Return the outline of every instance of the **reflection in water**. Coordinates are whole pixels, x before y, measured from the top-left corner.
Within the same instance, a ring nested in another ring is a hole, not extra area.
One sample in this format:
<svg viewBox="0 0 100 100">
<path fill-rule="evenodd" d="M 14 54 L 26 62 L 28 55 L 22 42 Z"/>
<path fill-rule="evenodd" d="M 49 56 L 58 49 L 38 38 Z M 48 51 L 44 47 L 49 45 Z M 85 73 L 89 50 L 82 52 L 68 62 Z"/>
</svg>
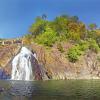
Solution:
<svg viewBox="0 0 100 100">
<path fill-rule="evenodd" d="M 18 82 L 14 81 L 12 82 L 11 83 L 11 87 L 9 91 L 11 95 L 21 96 L 19 95 L 24 96 L 28 96 L 28 97 L 32 96 L 33 91 L 34 93 L 34 88 L 35 88 L 32 83 L 33 82 L 23 82 L 19 81 L 21 82 L 16 81 Z"/>
<path fill-rule="evenodd" d="M 69 80 L 65 81 L 36 81 L 32 82 L 18 81 L 0 81 L 0 88 L 3 88 L 3 91 L 0 92 L 0 100 L 100 100 L 100 80 Z"/>
</svg>

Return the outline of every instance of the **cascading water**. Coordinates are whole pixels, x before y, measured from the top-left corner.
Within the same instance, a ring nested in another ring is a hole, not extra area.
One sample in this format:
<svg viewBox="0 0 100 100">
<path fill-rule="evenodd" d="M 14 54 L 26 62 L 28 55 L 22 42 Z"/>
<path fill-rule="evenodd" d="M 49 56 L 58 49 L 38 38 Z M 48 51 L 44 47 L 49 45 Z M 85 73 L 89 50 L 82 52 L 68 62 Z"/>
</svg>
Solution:
<svg viewBox="0 0 100 100">
<path fill-rule="evenodd" d="M 12 70 L 11 79 L 14 80 L 24 80 L 29 81 L 34 79 L 35 77 L 33 73 L 32 65 L 33 67 L 32 62 L 34 57 L 35 58 L 36 55 L 35 55 L 29 50 L 25 47 L 22 47 L 20 53 L 17 55 L 15 57 L 12 62 Z"/>
</svg>

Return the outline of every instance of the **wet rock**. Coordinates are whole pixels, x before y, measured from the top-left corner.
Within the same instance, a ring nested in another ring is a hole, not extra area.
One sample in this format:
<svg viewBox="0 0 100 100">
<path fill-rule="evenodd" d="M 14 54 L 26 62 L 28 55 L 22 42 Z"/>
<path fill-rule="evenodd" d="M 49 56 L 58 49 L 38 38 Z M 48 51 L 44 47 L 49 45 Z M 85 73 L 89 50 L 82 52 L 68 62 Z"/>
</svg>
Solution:
<svg viewBox="0 0 100 100">
<path fill-rule="evenodd" d="M 0 69 L 0 79 L 10 79 L 10 75 L 9 75 L 2 69 Z"/>
</svg>

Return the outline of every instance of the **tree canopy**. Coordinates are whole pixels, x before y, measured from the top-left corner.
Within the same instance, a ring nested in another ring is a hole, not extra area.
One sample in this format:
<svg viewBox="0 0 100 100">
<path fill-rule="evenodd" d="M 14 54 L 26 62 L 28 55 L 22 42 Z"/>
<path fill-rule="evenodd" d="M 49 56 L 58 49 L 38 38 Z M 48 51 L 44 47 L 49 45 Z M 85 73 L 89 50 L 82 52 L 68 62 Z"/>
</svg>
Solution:
<svg viewBox="0 0 100 100">
<path fill-rule="evenodd" d="M 98 53 L 99 50 L 100 52 L 100 30 L 95 23 L 92 23 L 87 26 L 82 21 L 81 22 L 77 16 L 72 16 L 64 15 L 58 16 L 53 20 L 47 20 L 47 15 L 43 14 L 45 15 L 39 16 L 37 17 L 34 22 L 29 29 L 29 33 L 24 37 L 26 44 L 32 44 L 30 43 L 35 42 L 42 45 L 46 46 L 51 47 L 55 44 L 58 43 L 57 46 L 58 50 L 62 53 L 65 52 L 63 48 L 62 43 L 64 41 L 71 42 L 75 45 L 73 47 L 69 49 L 67 53 L 67 57 L 69 60 L 70 61 L 74 63 L 78 60 L 81 55 L 85 53 L 86 50 L 91 50 L 93 52 Z"/>
</svg>

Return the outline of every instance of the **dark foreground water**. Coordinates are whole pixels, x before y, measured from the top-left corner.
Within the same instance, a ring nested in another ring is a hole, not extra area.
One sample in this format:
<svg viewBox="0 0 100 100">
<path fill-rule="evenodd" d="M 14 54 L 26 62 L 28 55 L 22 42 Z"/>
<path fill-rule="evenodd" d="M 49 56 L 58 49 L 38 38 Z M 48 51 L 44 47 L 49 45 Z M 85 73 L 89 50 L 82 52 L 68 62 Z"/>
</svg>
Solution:
<svg viewBox="0 0 100 100">
<path fill-rule="evenodd" d="M 0 100 L 100 100 L 100 80 L 74 80 L 58 81 L 36 81 L 32 82 L 16 81 L 2 81 L 1 79 L 0 84 Z"/>
</svg>

